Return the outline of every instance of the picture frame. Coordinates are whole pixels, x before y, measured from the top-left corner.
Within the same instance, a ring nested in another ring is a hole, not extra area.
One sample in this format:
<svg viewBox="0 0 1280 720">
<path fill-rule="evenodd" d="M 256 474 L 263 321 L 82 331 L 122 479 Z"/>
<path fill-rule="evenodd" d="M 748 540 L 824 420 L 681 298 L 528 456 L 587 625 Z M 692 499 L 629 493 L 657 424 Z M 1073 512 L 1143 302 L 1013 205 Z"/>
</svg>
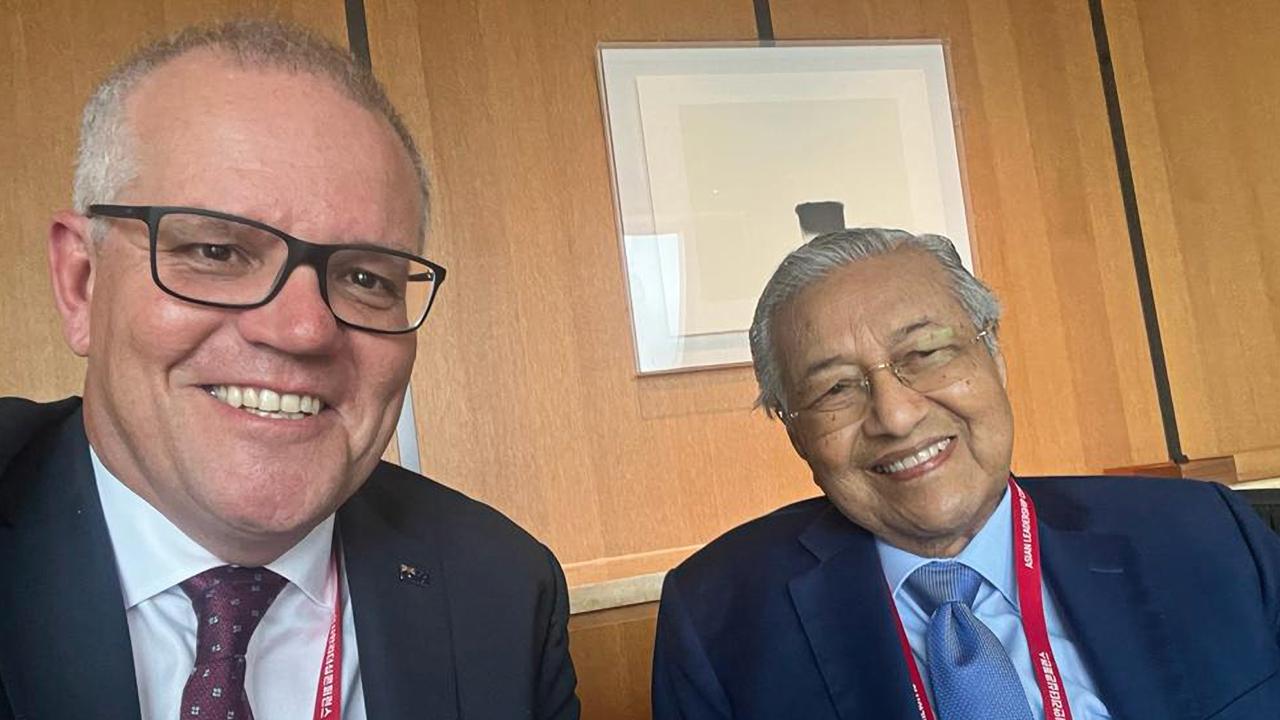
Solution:
<svg viewBox="0 0 1280 720">
<path fill-rule="evenodd" d="M 880 226 L 949 236 L 967 266 L 972 264 L 944 44 L 934 39 L 902 42 L 740 43 L 603 43 L 598 46 L 599 81 L 609 145 L 618 235 L 622 248 L 638 375 L 750 363 L 747 333 L 757 296 L 783 256 L 817 233 L 845 227 Z"/>
</svg>

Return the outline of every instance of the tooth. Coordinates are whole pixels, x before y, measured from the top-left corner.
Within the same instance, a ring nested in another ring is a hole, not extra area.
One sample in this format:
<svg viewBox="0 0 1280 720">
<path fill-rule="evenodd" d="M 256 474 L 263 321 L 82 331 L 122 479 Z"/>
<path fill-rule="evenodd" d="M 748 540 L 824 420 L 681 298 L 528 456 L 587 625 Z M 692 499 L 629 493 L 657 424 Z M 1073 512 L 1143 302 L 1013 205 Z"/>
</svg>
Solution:
<svg viewBox="0 0 1280 720">
<path fill-rule="evenodd" d="M 255 388 L 247 387 L 242 389 L 242 405 L 245 407 L 254 408 L 258 408 L 259 404 L 259 391 Z"/>
<path fill-rule="evenodd" d="M 280 412 L 282 396 L 275 391 L 263 388 L 259 390 L 259 409 L 268 412 Z"/>
<path fill-rule="evenodd" d="M 280 397 L 280 411 L 287 413 L 295 413 L 299 412 L 300 406 L 300 399 L 298 395 L 294 394 L 282 394 Z"/>
<path fill-rule="evenodd" d="M 281 396 L 273 390 L 265 389 L 260 389 L 258 396 L 258 408 L 263 411 L 268 412 L 275 412 L 281 410 Z"/>
<path fill-rule="evenodd" d="M 891 474 L 915 467 L 937 456 L 950 444 L 951 440 L 947 438 L 924 449 L 910 456 L 888 464 L 876 467 L 875 471 L 887 474 Z"/>
<path fill-rule="evenodd" d="M 299 412 L 308 413 L 312 412 L 312 397 L 304 395 L 300 397 Z"/>
<path fill-rule="evenodd" d="M 225 402 L 234 408 L 238 408 L 242 406 L 242 393 L 240 387 L 236 386 L 228 386 L 226 389 L 226 393 Z"/>
<path fill-rule="evenodd" d="M 316 414 L 320 413 L 324 409 L 324 404 L 322 400 L 318 398 L 314 398 L 313 407 L 313 413 Z"/>
<path fill-rule="evenodd" d="M 227 396 L 227 387 L 223 385 L 218 385 L 214 391 L 214 395 L 217 399 L 221 401 L 225 401 Z"/>
</svg>

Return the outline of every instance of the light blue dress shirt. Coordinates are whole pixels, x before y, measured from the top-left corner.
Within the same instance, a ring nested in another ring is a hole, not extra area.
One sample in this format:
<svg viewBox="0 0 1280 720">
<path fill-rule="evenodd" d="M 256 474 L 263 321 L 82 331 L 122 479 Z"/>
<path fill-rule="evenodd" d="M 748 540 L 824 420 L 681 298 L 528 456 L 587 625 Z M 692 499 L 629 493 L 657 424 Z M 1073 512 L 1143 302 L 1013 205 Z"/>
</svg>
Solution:
<svg viewBox="0 0 1280 720">
<path fill-rule="evenodd" d="M 1020 615 L 1013 561 L 1012 539 L 1011 496 L 1007 489 L 1004 497 L 984 526 L 955 559 L 976 571 L 984 578 L 972 608 L 976 617 L 991 629 L 1008 653 L 1018 673 L 1035 720 L 1044 720 L 1043 701 L 1034 675 Z M 1046 583 L 1042 590 L 1048 634 L 1073 716 L 1077 720 L 1110 720 L 1110 714 L 1101 700 L 1076 645 L 1062 619 Z M 917 556 L 876 539 L 882 567 L 931 702 L 933 701 L 925 655 L 925 637 L 929 618 L 903 587 L 904 582 L 919 566 L 937 559 Z"/>
</svg>

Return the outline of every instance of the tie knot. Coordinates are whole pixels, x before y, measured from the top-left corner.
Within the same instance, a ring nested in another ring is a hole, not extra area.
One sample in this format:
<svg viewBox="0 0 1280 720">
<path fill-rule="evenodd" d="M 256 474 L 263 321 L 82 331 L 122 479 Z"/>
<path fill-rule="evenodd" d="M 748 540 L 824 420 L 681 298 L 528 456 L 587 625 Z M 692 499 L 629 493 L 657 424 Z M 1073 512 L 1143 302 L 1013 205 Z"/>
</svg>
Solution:
<svg viewBox="0 0 1280 720">
<path fill-rule="evenodd" d="M 961 563 L 953 561 L 940 562 L 936 561 L 923 565 L 915 570 L 906 581 L 906 587 L 928 616 L 932 616 L 937 607 L 947 603 L 958 602 L 971 607 L 982 581 L 982 576 L 976 571 Z"/>
<path fill-rule="evenodd" d="M 259 567 L 220 566 L 201 573 L 181 583 L 180 587 L 190 599 L 197 616 L 197 665 L 220 658 L 244 657 L 250 637 L 263 616 L 287 582 L 285 578 L 269 570 Z"/>
</svg>

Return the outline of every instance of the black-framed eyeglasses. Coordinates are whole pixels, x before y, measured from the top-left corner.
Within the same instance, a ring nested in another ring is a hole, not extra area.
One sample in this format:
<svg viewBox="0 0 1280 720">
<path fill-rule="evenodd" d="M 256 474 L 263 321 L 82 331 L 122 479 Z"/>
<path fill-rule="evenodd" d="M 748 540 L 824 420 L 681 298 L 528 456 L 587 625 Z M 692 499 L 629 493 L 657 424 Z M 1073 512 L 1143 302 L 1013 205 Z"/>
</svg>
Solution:
<svg viewBox="0 0 1280 720">
<path fill-rule="evenodd" d="M 924 394 L 940 391 L 974 375 L 978 364 L 973 349 L 992 333 L 994 328 L 990 327 L 964 339 L 916 348 L 862 371 L 852 368 L 846 373 L 825 378 L 821 386 L 814 389 L 811 397 L 804 399 L 799 409 L 781 413 L 786 422 L 795 423 L 801 431 L 814 436 L 821 436 L 862 421 L 871 405 L 871 376 L 879 370 L 888 370 L 902 385 Z"/>
<path fill-rule="evenodd" d="M 308 264 L 316 271 L 321 296 L 339 323 L 363 330 L 391 334 L 413 332 L 422 324 L 446 275 L 445 268 L 424 258 L 395 249 L 369 244 L 321 244 L 304 241 L 263 223 L 231 214 L 193 207 L 92 204 L 88 215 L 145 221 L 149 231 L 152 281 L 164 292 L 186 301 L 219 308 L 248 309 L 264 306 L 273 299 L 297 267 Z"/>
</svg>

